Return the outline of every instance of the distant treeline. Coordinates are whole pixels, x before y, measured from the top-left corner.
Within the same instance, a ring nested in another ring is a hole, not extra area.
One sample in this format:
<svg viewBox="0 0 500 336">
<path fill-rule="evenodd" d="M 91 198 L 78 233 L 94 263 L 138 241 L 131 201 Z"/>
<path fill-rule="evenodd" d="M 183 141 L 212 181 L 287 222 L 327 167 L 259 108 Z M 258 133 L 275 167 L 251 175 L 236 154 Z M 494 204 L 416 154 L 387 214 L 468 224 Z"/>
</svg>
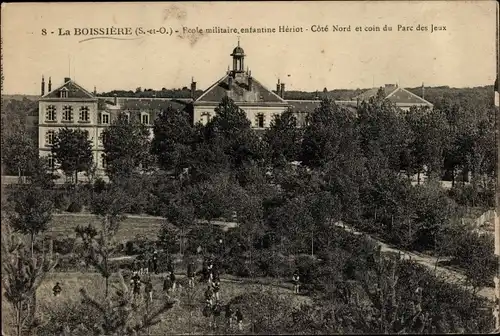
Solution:
<svg viewBox="0 0 500 336">
<path fill-rule="evenodd" d="M 429 87 L 425 87 L 423 91 L 421 87 L 409 88 L 406 89 L 438 106 L 444 100 L 459 102 L 467 100 L 487 102 L 493 103 L 494 91 L 493 85 L 488 86 L 469 88 L 450 88 L 449 86 Z M 169 89 L 163 88 L 159 90 L 137 88 L 135 91 L 117 90 L 97 94 L 98 96 L 111 97 L 116 94 L 118 97 L 157 98 L 191 98 L 191 92 L 189 88 L 185 87 L 181 89 Z M 327 97 L 336 100 L 350 100 L 368 89 L 338 89 L 330 90 L 322 89 L 324 90 L 311 92 L 303 91 L 285 91 L 285 99 L 290 100 L 309 100 L 320 99 Z M 199 97 L 204 91 L 198 89 L 195 93 L 195 97 Z"/>
<path fill-rule="evenodd" d="M 445 101 L 461 104 L 475 104 L 488 105 L 493 104 L 494 98 L 494 86 L 488 86 L 469 88 L 451 88 L 447 86 L 431 87 L 425 87 L 424 91 L 419 87 L 406 89 L 419 96 L 424 98 L 435 105 L 439 109 Z M 189 88 L 185 87 L 179 89 L 170 89 L 162 88 L 161 90 L 145 89 L 138 88 L 134 91 L 130 90 L 115 90 L 107 92 L 98 93 L 97 96 L 102 97 L 112 97 L 116 94 L 119 97 L 155 98 L 191 98 L 191 92 Z M 352 90 L 346 89 L 325 90 L 312 92 L 300 91 L 285 91 L 285 99 L 290 100 L 307 100 L 320 99 L 327 97 L 336 100 L 350 100 L 367 90 L 359 89 Z M 2 95 L 2 103 L 7 103 L 11 101 L 22 101 L 22 104 L 16 104 L 15 110 L 19 110 L 24 105 L 27 110 L 32 110 L 37 108 L 38 102 L 30 95 Z M 198 97 L 204 92 L 201 90 L 196 90 L 195 97 Z M 6 108 L 2 108 L 2 113 L 6 113 Z"/>
</svg>

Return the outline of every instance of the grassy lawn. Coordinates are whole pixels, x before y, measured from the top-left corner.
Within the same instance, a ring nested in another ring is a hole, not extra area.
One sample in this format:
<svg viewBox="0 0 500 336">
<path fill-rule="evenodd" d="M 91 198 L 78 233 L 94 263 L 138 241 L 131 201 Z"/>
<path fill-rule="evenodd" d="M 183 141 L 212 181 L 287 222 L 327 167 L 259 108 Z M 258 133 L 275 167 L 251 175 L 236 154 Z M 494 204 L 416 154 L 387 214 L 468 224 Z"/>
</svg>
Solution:
<svg viewBox="0 0 500 336">
<path fill-rule="evenodd" d="M 161 226 L 165 221 L 164 219 L 153 217 L 146 217 L 140 218 L 135 217 L 125 219 L 121 224 L 120 228 L 117 233 L 116 239 L 120 241 L 126 241 L 138 237 L 156 240 L 160 231 Z M 46 233 L 54 238 L 67 237 L 75 237 L 75 229 L 78 225 L 82 226 L 86 226 L 91 223 L 97 228 L 99 228 L 100 223 L 98 218 L 91 215 L 82 215 L 64 214 L 55 216 L 53 218 Z"/>
<path fill-rule="evenodd" d="M 58 321 L 71 321 L 71 312 L 81 306 L 81 296 L 78 290 L 83 287 L 94 297 L 103 297 L 104 289 L 104 280 L 99 274 L 95 273 L 68 272 L 60 273 L 55 272 L 50 274 L 38 289 L 38 300 L 39 306 L 38 311 L 44 320 L 49 320 L 56 316 Z M 164 316 L 161 323 L 151 329 L 151 335 L 182 334 L 205 334 L 214 332 L 207 327 L 207 320 L 202 314 L 206 284 L 197 283 L 195 288 L 190 291 L 184 289 L 171 295 L 180 301 L 169 311 Z M 236 296 L 253 291 L 258 291 L 265 295 L 268 291 L 285 296 L 295 305 L 311 301 L 308 297 L 294 295 L 290 284 L 282 284 L 264 279 L 254 279 L 254 281 L 222 276 L 220 298 L 225 304 Z M 152 275 L 154 296 L 153 304 L 158 305 L 166 298 L 162 288 L 162 275 Z M 2 318 L 4 329 L 7 335 L 12 335 L 12 312 L 8 304 L 3 301 Z M 53 297 L 52 289 L 56 281 L 61 283 L 63 290 L 59 297 Z M 113 275 L 111 283 L 116 284 L 119 277 Z M 238 333 L 238 330 L 228 331 L 219 330 L 218 332 Z M 218 324 L 222 326 L 224 322 L 223 313 Z M 252 317 L 244 313 L 246 321 Z M 179 274 L 178 278 L 182 282 L 183 276 Z M 251 330 L 245 329 L 242 333 L 247 333 Z M 44 334 L 38 332 L 39 336 Z"/>
</svg>

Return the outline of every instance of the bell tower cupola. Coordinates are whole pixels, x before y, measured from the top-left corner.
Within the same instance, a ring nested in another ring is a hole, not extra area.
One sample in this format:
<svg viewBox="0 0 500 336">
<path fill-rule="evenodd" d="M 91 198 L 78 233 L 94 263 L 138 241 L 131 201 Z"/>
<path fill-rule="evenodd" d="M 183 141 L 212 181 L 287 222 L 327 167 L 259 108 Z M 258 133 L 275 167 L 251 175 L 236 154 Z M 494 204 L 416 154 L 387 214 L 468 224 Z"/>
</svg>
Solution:
<svg viewBox="0 0 500 336">
<path fill-rule="evenodd" d="M 234 48 L 232 53 L 231 55 L 233 58 L 233 72 L 236 73 L 243 73 L 245 68 L 244 67 L 244 58 L 245 56 L 244 51 L 240 46 L 240 41 L 238 36 L 238 43 L 237 47 Z"/>
</svg>

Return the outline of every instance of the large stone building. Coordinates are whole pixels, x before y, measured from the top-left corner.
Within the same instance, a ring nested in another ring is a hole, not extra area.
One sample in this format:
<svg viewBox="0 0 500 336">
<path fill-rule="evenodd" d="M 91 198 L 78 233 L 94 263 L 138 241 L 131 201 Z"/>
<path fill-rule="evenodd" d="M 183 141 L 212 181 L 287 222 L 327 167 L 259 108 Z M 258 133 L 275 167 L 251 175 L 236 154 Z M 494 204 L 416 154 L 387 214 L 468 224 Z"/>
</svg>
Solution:
<svg viewBox="0 0 500 336">
<path fill-rule="evenodd" d="M 70 78 L 65 78 L 62 84 L 53 89 L 51 78 L 49 78 L 47 94 L 45 90 L 45 82 L 42 76 L 41 96 L 39 100 L 38 123 L 38 138 L 40 155 L 48 157 L 52 161 L 50 151 L 57 130 L 65 127 L 82 129 L 86 131 L 91 142 L 98 171 L 102 171 L 105 164 L 103 157 L 102 131 L 112 123 L 120 113 L 125 113 L 130 120 L 137 120 L 151 128 L 157 114 L 169 107 L 179 110 L 188 111 L 194 123 L 200 122 L 206 124 L 215 114 L 214 110 L 225 96 L 230 97 L 240 108 L 244 110 L 254 129 L 263 130 L 269 127 L 274 117 L 289 109 L 295 112 L 300 126 L 304 125 L 306 116 L 319 106 L 321 99 L 307 100 L 286 100 L 285 83 L 278 82 L 274 92 L 266 87 L 245 68 L 245 52 L 238 42 L 232 53 L 232 69 L 228 69 L 226 73 L 200 95 L 196 95 L 196 82 L 191 82 L 191 98 L 182 99 L 165 98 L 109 97 L 97 96 L 95 88 L 92 93 L 83 88 Z M 395 104 L 404 109 L 410 106 L 418 105 L 433 106 L 429 102 L 401 88 L 391 87 L 387 94 L 387 98 L 392 100 L 396 99 Z M 349 101 L 336 101 L 339 104 L 354 110 L 361 99 L 367 99 L 376 93 L 378 89 L 373 89 Z"/>
</svg>

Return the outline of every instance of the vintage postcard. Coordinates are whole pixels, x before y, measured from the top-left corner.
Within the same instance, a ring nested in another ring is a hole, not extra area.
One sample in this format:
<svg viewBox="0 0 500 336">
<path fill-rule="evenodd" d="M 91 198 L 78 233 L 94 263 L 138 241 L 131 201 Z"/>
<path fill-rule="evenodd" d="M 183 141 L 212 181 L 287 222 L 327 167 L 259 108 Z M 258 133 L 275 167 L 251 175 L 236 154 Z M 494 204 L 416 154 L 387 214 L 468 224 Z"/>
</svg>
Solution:
<svg viewBox="0 0 500 336">
<path fill-rule="evenodd" d="M 1 9 L 2 335 L 51 335 L 304 334 L 491 333 L 500 332 L 499 301 L 500 224 L 498 220 L 498 136 L 499 2 L 486 1 L 346 1 L 39 3 L 3 3 Z"/>
</svg>

